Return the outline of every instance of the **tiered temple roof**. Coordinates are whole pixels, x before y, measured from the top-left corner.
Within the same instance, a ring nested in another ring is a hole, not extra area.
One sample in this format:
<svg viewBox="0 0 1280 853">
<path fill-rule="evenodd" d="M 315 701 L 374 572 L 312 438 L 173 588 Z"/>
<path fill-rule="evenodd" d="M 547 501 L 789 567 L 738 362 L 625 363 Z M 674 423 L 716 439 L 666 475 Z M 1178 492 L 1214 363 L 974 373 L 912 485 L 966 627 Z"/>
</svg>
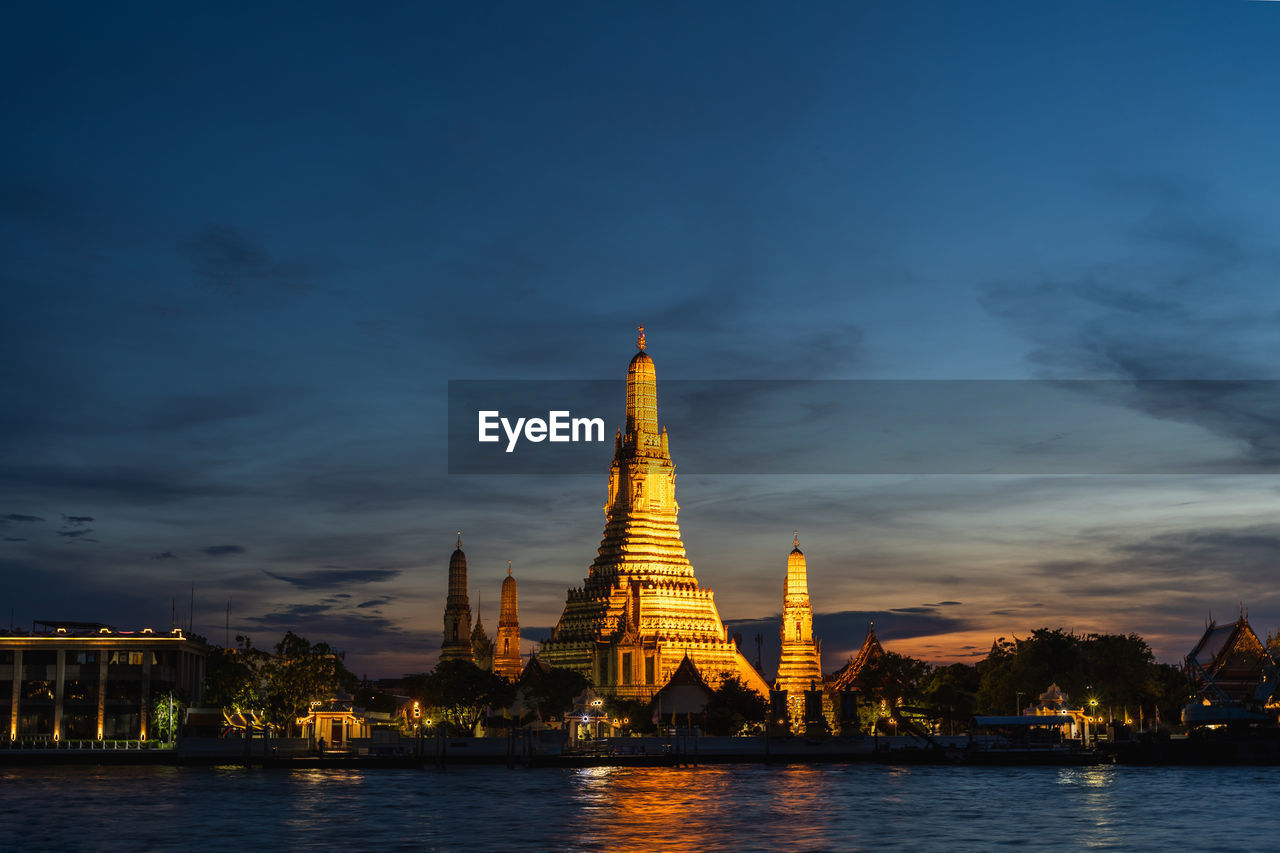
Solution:
<svg viewBox="0 0 1280 853">
<path fill-rule="evenodd" d="M 855 683 L 863 668 L 871 662 L 883 656 L 885 652 L 875 632 L 874 623 L 870 623 L 864 642 L 857 654 L 851 657 L 844 667 L 828 677 L 827 682 L 828 690 L 832 692 L 855 689 Z"/>
<path fill-rule="evenodd" d="M 1242 610 L 1238 619 L 1231 624 L 1220 626 L 1210 621 L 1200 640 L 1185 659 L 1185 668 L 1192 685 L 1195 697 L 1212 701 L 1242 701 L 1253 698 L 1259 686 L 1263 683 L 1270 660 L 1262 643 L 1249 624 L 1247 616 Z"/>
<path fill-rule="evenodd" d="M 712 591 L 699 585 L 681 539 L 674 489 L 675 472 L 666 431 L 658 426 L 656 375 L 653 360 L 645 351 L 643 328 L 627 374 L 625 430 L 617 431 L 605 510 L 606 522 L 601 544 L 581 588 L 569 590 L 563 613 L 542 653 L 549 664 L 580 670 L 599 688 L 629 698 L 648 698 L 671 677 L 686 654 L 704 677 L 713 683 L 730 674 L 767 696 L 767 685 L 732 642 L 714 604 Z"/>
</svg>

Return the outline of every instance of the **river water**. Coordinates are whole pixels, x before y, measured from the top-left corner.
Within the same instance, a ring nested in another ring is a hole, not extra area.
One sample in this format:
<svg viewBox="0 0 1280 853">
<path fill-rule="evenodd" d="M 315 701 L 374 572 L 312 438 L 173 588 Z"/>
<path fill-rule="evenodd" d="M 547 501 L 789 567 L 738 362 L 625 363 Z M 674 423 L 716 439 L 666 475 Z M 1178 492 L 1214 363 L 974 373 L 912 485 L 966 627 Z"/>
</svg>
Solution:
<svg viewBox="0 0 1280 853">
<path fill-rule="evenodd" d="M 460 767 L 443 770 L 285 770 L 162 767 L 0 769 L 0 850 L 114 851 L 175 850 L 491 850 L 672 851 L 971 850 L 1278 850 L 1280 841 L 1280 768 L 964 768 L 833 765 L 711 765 L 688 769 L 651 768 L 563 770 Z"/>
</svg>

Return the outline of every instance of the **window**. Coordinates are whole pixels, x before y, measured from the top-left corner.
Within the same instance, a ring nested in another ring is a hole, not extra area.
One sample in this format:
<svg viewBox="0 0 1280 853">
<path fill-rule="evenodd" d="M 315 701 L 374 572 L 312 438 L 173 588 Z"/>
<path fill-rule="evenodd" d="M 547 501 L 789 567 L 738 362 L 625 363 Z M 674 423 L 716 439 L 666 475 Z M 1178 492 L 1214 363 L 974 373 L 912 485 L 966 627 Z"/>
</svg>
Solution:
<svg viewBox="0 0 1280 853">
<path fill-rule="evenodd" d="M 632 682 L 632 669 L 633 657 L 631 652 L 624 652 L 622 655 L 622 683 L 629 686 Z"/>
<path fill-rule="evenodd" d="M 655 661 L 653 655 L 647 655 L 645 659 L 645 684 L 652 685 L 655 683 Z"/>
</svg>

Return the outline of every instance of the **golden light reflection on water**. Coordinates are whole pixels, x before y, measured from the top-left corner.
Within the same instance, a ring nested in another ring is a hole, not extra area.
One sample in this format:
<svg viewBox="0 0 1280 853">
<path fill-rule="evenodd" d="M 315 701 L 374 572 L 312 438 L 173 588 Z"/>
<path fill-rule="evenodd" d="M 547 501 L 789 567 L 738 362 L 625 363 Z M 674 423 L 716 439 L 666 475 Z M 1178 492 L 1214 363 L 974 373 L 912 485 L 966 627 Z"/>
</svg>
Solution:
<svg viewBox="0 0 1280 853">
<path fill-rule="evenodd" d="M 1073 798 L 1074 808 L 1081 824 L 1077 837 L 1080 844 L 1085 847 L 1110 847 L 1117 842 L 1118 821 L 1123 815 L 1112 795 L 1112 787 L 1117 775 L 1115 766 L 1095 766 L 1065 769 L 1059 772 L 1058 786 L 1072 786 L 1078 790 Z"/>
<path fill-rule="evenodd" d="M 726 837 L 738 837 L 741 850 L 829 850 L 836 840 L 827 834 L 831 822 L 820 814 L 830 777 L 808 766 L 768 768 L 767 772 L 743 773 L 743 769 L 712 765 L 677 769 L 593 768 L 580 771 L 574 780 L 571 808 L 576 820 L 577 850 L 638 850 L 703 851 L 722 848 Z M 842 849 L 854 849 L 851 837 L 840 840 Z"/>
</svg>

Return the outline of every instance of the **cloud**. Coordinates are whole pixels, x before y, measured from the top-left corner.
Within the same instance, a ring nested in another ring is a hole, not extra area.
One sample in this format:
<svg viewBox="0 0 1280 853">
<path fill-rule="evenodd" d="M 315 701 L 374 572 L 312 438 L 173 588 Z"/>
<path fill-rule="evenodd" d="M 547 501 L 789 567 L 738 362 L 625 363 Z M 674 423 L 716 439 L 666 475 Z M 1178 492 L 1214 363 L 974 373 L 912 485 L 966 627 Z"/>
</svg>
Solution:
<svg viewBox="0 0 1280 853">
<path fill-rule="evenodd" d="M 1198 188 L 1164 176 L 1108 176 L 1103 185 L 1113 201 L 1134 210 L 1124 257 L 1093 260 L 1089 265 L 1051 279 L 996 283 L 984 287 L 981 304 L 1032 343 L 1026 357 L 1040 375 L 1050 378 L 1087 377 L 1170 381 L 1114 386 L 1102 398 L 1158 419 L 1197 425 L 1230 441 L 1245 463 L 1280 465 L 1280 405 L 1273 385 L 1247 381 L 1279 378 L 1271 352 L 1279 305 L 1272 290 L 1257 284 L 1273 278 L 1280 256 L 1255 227 L 1214 209 L 1213 200 Z M 1081 387 L 1088 392 L 1103 392 L 1103 386 Z"/>
<path fill-rule="evenodd" d="M 183 251 L 196 274 L 211 289 L 232 295 L 242 295 L 250 291 L 259 292 L 264 288 L 296 292 L 307 288 L 306 277 L 308 271 L 303 264 L 283 262 L 273 257 L 261 242 L 245 230 L 229 225 L 208 224 L 184 244 Z"/>
<path fill-rule="evenodd" d="M 84 516 L 71 516 L 63 513 L 62 518 L 67 524 L 77 525 L 95 522 L 94 517 Z"/>
<path fill-rule="evenodd" d="M 179 559 L 176 555 L 170 551 L 166 551 L 164 552 L 155 554 L 150 558 L 153 560 Z"/>
<path fill-rule="evenodd" d="M 381 606 L 388 603 L 392 600 L 390 596 L 384 596 L 384 597 L 368 600 L 360 603 L 356 605 L 357 608 L 364 609 Z"/>
<path fill-rule="evenodd" d="M 814 634 L 822 643 L 822 664 L 824 671 L 831 671 L 843 665 L 849 657 L 860 648 L 869 626 L 874 622 L 877 635 L 886 646 L 893 641 L 958 632 L 974 627 L 976 623 L 965 617 L 943 615 L 923 608 L 904 608 L 900 610 L 874 611 L 844 611 L 814 614 Z M 754 660 L 756 651 L 754 636 L 761 636 L 762 660 L 766 673 L 776 670 L 780 649 L 781 615 L 762 619 L 733 619 L 724 621 L 731 633 L 743 634 L 742 650 L 749 660 Z"/>
<path fill-rule="evenodd" d="M 83 529 L 67 530 L 62 530 L 56 531 L 56 535 L 63 537 L 70 538 L 82 537 L 90 533 L 94 532 L 94 528 L 81 528 Z"/>
<path fill-rule="evenodd" d="M 393 646 L 399 651 L 426 652 L 438 646 L 438 642 L 432 643 L 428 634 L 405 630 L 389 619 L 379 615 L 359 613 L 348 610 L 335 610 L 332 606 L 323 604 L 294 604 L 262 615 L 246 617 L 242 620 L 258 627 L 280 632 L 293 631 L 315 641 L 336 642 L 355 641 L 365 646 Z"/>
<path fill-rule="evenodd" d="M 203 549 L 206 554 L 217 557 L 246 553 L 246 549 L 238 545 L 215 545 Z"/>
<path fill-rule="evenodd" d="M 9 514 L 3 517 L 3 518 L 10 521 L 23 522 L 44 522 L 43 518 L 31 515 L 17 514 Z"/>
<path fill-rule="evenodd" d="M 245 494 L 249 489 L 242 485 L 232 486 L 202 481 L 190 472 L 179 468 L 166 468 L 162 465 L 95 467 L 38 464 L 0 466 L 0 482 L 16 489 L 34 490 L 60 496 L 92 494 L 105 500 L 130 505 L 148 505 L 163 504 L 188 498 L 231 497 Z M 44 521 L 33 516 L 21 516 L 13 520 Z"/>
<path fill-rule="evenodd" d="M 29 540 L 24 538 L 8 537 L 3 537 L 3 541 L 10 542 L 24 542 Z"/>
<path fill-rule="evenodd" d="M 283 581 L 299 589 L 324 589 L 340 587 L 349 584 L 379 583 L 392 580 L 401 574 L 400 570 L 380 569 L 348 569 L 346 570 L 315 570 L 299 574 L 287 575 L 263 570 L 265 574 L 277 580 Z M 344 593 L 337 596 L 349 598 L 350 593 Z"/>
</svg>

